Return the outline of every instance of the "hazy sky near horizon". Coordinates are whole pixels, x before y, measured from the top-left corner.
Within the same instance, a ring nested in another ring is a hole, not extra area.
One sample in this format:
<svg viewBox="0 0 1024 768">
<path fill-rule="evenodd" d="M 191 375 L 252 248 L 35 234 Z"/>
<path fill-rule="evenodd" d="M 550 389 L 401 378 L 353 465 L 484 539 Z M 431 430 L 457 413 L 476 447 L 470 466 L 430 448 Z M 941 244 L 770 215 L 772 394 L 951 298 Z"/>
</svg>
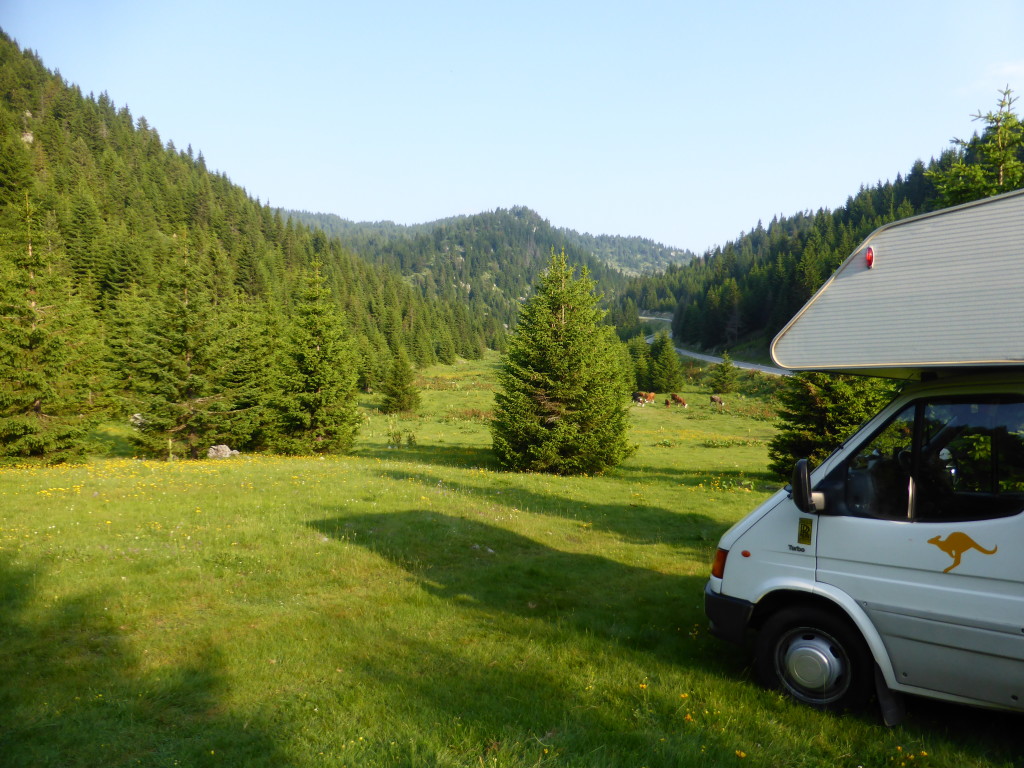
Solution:
<svg viewBox="0 0 1024 768">
<path fill-rule="evenodd" d="M 532 208 L 554 225 L 597 234 L 635 235 L 700 253 L 778 215 L 840 206 L 860 187 L 906 174 L 915 160 L 939 156 L 954 136 L 967 138 L 982 126 L 971 115 L 994 110 L 1002 87 L 1024 92 L 1024 0 L 868 0 L 852 3 L 735 0 L 731 2 L 560 0 L 489 2 L 478 0 L 294 0 L 288 3 L 249 0 L 150 2 L 131 0 L 0 0 L 0 28 L 85 93 L 104 93 L 158 130 L 162 139 L 203 154 L 207 164 L 273 206 L 408 224 L 520 205 Z"/>
</svg>

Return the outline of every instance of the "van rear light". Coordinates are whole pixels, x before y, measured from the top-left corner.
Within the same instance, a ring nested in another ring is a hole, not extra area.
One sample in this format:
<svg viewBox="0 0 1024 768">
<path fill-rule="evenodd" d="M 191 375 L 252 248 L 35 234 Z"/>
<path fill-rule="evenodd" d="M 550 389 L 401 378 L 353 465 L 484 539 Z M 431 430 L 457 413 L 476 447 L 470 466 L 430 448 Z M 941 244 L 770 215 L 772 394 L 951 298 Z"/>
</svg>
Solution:
<svg viewBox="0 0 1024 768">
<path fill-rule="evenodd" d="M 724 572 L 728 551 L 719 547 L 717 550 L 711 571 L 712 576 L 720 579 L 724 577 Z"/>
</svg>

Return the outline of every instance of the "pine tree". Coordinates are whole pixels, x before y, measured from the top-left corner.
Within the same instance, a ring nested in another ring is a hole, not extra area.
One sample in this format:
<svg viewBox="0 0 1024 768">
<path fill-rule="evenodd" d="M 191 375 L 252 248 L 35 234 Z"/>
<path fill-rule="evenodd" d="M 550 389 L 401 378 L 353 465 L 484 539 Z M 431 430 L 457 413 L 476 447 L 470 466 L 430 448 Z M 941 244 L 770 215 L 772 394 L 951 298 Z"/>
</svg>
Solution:
<svg viewBox="0 0 1024 768">
<path fill-rule="evenodd" d="M 399 350 L 392 363 L 389 374 L 382 388 L 384 396 L 381 406 L 381 411 L 386 414 L 390 414 L 417 410 L 420 404 L 420 398 L 418 390 L 414 386 L 414 372 L 404 349 Z"/>
<path fill-rule="evenodd" d="M 159 458 L 200 458 L 208 447 L 221 439 L 225 393 L 223 380 L 227 323 L 225 308 L 219 305 L 210 287 L 210 276 L 204 256 L 186 236 L 175 236 L 170 244 L 157 296 L 130 293 L 119 302 L 120 331 L 115 354 L 128 385 L 137 430 L 132 440 L 144 455 Z"/>
<path fill-rule="evenodd" d="M 35 242 L 34 208 L 28 189 L 24 187 L 19 226 L 4 229 L 0 245 L 0 438 L 0 459 L 38 459 L 51 463 L 81 459 L 85 452 L 87 433 L 96 421 L 89 414 L 94 410 L 91 388 L 101 374 L 96 361 L 102 359 L 100 335 L 90 309 L 73 290 L 69 272 L 56 254 Z M 12 217 L 12 205 L 3 212 Z"/>
<path fill-rule="evenodd" d="M 796 459 L 807 458 L 816 466 L 869 418 L 893 395 L 893 385 L 890 381 L 866 377 L 807 372 L 800 372 L 786 378 L 784 385 L 779 395 L 782 406 L 780 410 L 781 425 L 779 432 L 770 440 L 768 452 L 770 460 L 769 470 L 781 479 L 789 478 Z"/>
<path fill-rule="evenodd" d="M 267 448 L 271 439 L 272 415 L 268 406 L 278 388 L 281 365 L 278 342 L 282 335 L 279 317 L 269 308 L 254 302 L 247 302 L 236 305 L 231 313 L 232 323 L 225 333 L 223 376 L 222 380 L 225 396 L 219 403 L 224 409 L 217 414 L 220 418 L 217 441 L 239 450 L 261 450 Z"/>
<path fill-rule="evenodd" d="M 643 336 L 635 336 L 627 342 L 627 349 L 633 364 L 635 388 L 639 391 L 654 391 L 652 383 L 651 370 L 653 363 L 651 356 L 651 347 Z"/>
<path fill-rule="evenodd" d="M 355 362 L 357 371 L 357 387 L 367 393 L 371 393 L 381 386 L 387 373 L 386 362 L 383 358 L 388 352 L 387 344 L 383 336 L 375 327 L 371 327 L 365 335 L 360 336 L 353 342 L 353 358 Z"/>
<path fill-rule="evenodd" d="M 708 379 L 708 385 L 713 393 L 720 394 L 726 394 L 735 391 L 738 383 L 739 372 L 732 362 L 728 352 L 723 352 L 721 362 L 712 365 Z"/>
<path fill-rule="evenodd" d="M 564 252 L 552 255 L 547 270 L 541 275 L 536 293 L 521 307 L 519 321 L 498 375 L 501 389 L 495 396 L 495 415 L 491 429 L 494 449 L 501 464 L 511 470 L 549 472 L 559 474 L 598 473 L 616 465 L 632 453 L 634 447 L 628 444 L 630 375 L 629 357 L 611 327 L 600 324 L 605 312 L 597 307 L 599 299 L 593 292 L 594 284 L 585 268 L 578 279 Z"/>
<path fill-rule="evenodd" d="M 996 111 L 983 114 L 979 112 L 972 117 L 987 124 L 982 137 L 976 135 L 971 140 L 953 139 L 952 143 L 959 148 L 959 153 L 949 168 L 936 168 L 926 172 L 926 176 L 933 180 L 938 188 L 944 205 L 954 205 L 1014 190 L 1024 186 L 1024 124 L 1012 108 L 1016 100 L 1008 86 L 1001 91 Z"/>
<path fill-rule="evenodd" d="M 348 335 L 342 322 L 340 308 L 333 302 L 319 261 L 315 261 L 296 303 L 296 316 L 291 325 L 283 356 L 282 390 L 273 400 L 276 421 L 272 447 L 282 453 L 303 455 L 346 452 L 351 449 L 360 421 L 356 397 L 356 366 Z"/>
<path fill-rule="evenodd" d="M 655 335 L 651 348 L 650 387 L 652 391 L 665 393 L 675 391 L 682 387 L 685 379 L 682 363 L 667 332 L 661 331 Z"/>
</svg>

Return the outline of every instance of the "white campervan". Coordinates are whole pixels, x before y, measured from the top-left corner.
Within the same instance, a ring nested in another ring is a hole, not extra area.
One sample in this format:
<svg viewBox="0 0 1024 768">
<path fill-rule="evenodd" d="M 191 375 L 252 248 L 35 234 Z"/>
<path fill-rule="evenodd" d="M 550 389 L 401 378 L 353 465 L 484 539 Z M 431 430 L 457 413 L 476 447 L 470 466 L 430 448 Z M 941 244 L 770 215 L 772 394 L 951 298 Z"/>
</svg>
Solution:
<svg viewBox="0 0 1024 768">
<path fill-rule="evenodd" d="M 900 718 L 900 692 L 983 706 L 1024 711 L 1024 190 L 886 225 L 872 234 L 772 342 L 772 356 L 787 368 L 889 376 L 909 381 L 899 396 L 812 472 L 805 461 L 796 462 L 792 482 L 723 535 L 704 596 L 714 634 L 739 642 L 749 629 L 757 630 L 755 669 L 759 680 L 814 706 L 840 709 L 861 704 L 877 693 L 887 722 Z"/>
</svg>

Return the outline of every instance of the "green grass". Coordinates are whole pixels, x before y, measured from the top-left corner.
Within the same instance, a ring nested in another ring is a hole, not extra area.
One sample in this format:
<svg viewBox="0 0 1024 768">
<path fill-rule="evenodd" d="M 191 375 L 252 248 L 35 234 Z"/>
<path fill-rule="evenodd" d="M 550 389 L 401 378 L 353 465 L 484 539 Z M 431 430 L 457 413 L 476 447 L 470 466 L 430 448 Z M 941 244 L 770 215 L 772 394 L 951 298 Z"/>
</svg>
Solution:
<svg viewBox="0 0 1024 768">
<path fill-rule="evenodd" d="M 424 405 L 420 416 L 392 419 L 376 413 L 372 396 L 355 456 L 323 459 L 239 458 L 222 461 L 159 463 L 116 458 L 73 467 L 0 469 L 0 763 L 6 766 L 991 766 L 1020 764 L 1019 717 L 912 700 L 905 725 L 887 730 L 871 715 L 842 717 L 817 713 L 756 687 L 749 679 L 749 654 L 706 635 L 701 590 L 720 533 L 776 487 L 762 471 L 773 427 L 760 401 L 733 397 L 724 414 L 705 406 L 706 392 L 684 390 L 690 409 L 633 408 L 636 456 L 607 476 L 572 478 L 498 472 L 488 448 L 494 360 L 429 370 L 420 377 Z M 395 430 L 405 435 L 402 448 L 387 447 Z"/>
</svg>

